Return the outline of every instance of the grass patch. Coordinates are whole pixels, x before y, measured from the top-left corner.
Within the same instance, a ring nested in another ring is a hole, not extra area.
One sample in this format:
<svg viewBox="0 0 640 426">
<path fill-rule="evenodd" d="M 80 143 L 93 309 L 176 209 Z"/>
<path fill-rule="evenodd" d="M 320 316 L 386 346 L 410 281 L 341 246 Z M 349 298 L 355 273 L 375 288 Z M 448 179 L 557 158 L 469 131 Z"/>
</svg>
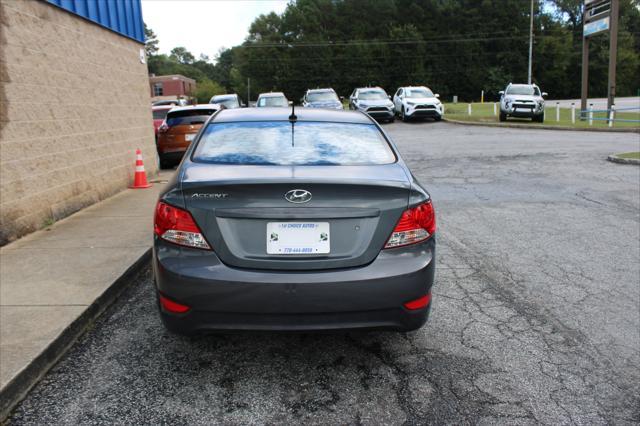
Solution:
<svg viewBox="0 0 640 426">
<path fill-rule="evenodd" d="M 620 158 L 631 159 L 635 159 L 640 160 L 640 152 L 629 152 L 625 153 L 617 154 L 615 156 Z"/>
<path fill-rule="evenodd" d="M 542 125 L 559 126 L 581 128 L 608 128 L 607 117 L 605 112 L 597 113 L 593 113 L 594 120 L 592 126 L 589 126 L 588 120 L 581 121 L 579 118 L 579 109 L 576 109 L 576 119 L 574 124 L 571 119 L 571 108 L 560 108 L 559 120 L 557 120 L 555 104 L 547 103 L 546 107 L 544 123 L 537 123 L 525 118 L 508 118 L 507 123 L 520 123 L 532 125 Z M 468 113 L 468 104 L 464 103 L 455 104 L 449 103 L 445 105 L 445 118 L 449 118 L 455 120 L 475 122 L 500 123 L 498 118 L 499 110 L 499 104 L 496 104 L 496 115 L 494 115 L 494 110 L 493 103 L 472 103 L 472 111 L 470 116 Z M 638 122 L 614 122 L 613 128 L 631 128 L 640 129 L 640 111 L 633 111 L 629 112 L 616 112 L 615 119 L 631 120 L 635 120 Z"/>
</svg>

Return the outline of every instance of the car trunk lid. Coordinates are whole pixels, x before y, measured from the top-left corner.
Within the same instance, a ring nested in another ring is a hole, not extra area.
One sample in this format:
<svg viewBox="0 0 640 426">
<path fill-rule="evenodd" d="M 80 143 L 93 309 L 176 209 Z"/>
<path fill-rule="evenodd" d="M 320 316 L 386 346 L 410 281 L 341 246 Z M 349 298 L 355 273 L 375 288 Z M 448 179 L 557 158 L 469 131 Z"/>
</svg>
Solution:
<svg viewBox="0 0 640 426">
<path fill-rule="evenodd" d="M 372 262 L 384 245 L 403 211 L 407 208 L 410 185 L 403 168 L 397 164 L 363 166 L 234 166 L 191 163 L 182 180 L 182 190 L 186 206 L 221 260 L 231 266 L 256 269 L 309 270 L 354 267 Z M 321 252 L 285 254 L 268 253 L 268 247 L 272 245 L 267 230 L 282 223 L 321 224 L 322 230 L 328 229 L 327 241 L 328 253 Z M 311 199 L 303 203 L 292 203 L 284 197 L 291 190 L 303 190 L 311 193 Z"/>
</svg>

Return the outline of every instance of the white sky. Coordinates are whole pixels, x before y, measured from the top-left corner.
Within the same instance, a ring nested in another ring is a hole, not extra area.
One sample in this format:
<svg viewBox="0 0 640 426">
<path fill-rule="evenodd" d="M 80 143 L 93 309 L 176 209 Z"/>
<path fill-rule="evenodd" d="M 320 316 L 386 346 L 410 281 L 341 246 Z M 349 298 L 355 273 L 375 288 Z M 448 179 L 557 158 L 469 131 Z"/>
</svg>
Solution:
<svg viewBox="0 0 640 426">
<path fill-rule="evenodd" d="M 160 53 L 168 53 L 172 48 L 184 45 L 197 59 L 202 52 L 213 60 L 220 48 L 233 46 L 241 43 L 247 35 L 249 26 L 257 16 L 271 12 L 282 13 L 286 7 L 288 0 L 142 0 L 143 20 L 158 36 Z"/>
</svg>

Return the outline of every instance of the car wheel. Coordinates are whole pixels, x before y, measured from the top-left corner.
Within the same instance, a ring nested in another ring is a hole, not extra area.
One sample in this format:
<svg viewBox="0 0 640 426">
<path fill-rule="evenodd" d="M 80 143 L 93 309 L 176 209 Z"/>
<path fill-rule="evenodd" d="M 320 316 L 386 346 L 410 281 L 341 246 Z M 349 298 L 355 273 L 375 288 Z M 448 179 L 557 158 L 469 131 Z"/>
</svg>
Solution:
<svg viewBox="0 0 640 426">
<path fill-rule="evenodd" d="M 544 114 L 541 114 L 533 117 L 533 121 L 541 123 L 545 122 L 544 121 Z"/>
<path fill-rule="evenodd" d="M 502 122 L 506 121 L 507 117 L 507 114 L 501 111 L 499 117 L 499 121 Z"/>
<path fill-rule="evenodd" d="M 435 118 L 434 116 L 434 121 L 438 122 L 441 121 L 442 117 L 440 116 L 436 116 Z"/>
<path fill-rule="evenodd" d="M 391 117 L 393 118 L 388 119 L 388 123 L 394 123 L 395 121 L 395 117 Z"/>
</svg>

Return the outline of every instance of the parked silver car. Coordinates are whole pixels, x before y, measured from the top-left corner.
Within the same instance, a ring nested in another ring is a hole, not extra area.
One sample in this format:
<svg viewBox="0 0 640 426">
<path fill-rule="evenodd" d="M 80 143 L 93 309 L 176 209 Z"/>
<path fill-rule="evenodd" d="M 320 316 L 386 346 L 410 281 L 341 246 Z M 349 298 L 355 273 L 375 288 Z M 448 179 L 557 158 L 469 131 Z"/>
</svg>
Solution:
<svg viewBox="0 0 640 426">
<path fill-rule="evenodd" d="M 499 92 L 501 96 L 500 103 L 500 112 L 499 121 L 506 121 L 507 117 L 515 117 L 530 118 L 534 121 L 539 122 L 544 122 L 544 101 L 543 97 L 548 95 L 546 92 L 541 92 L 537 85 L 521 84 L 515 84 L 509 83 L 505 90 Z"/>
<path fill-rule="evenodd" d="M 369 87 L 365 88 L 355 88 L 349 99 L 349 108 L 353 110 L 357 110 L 368 114 L 376 120 L 381 121 L 393 122 L 395 117 L 394 110 L 394 104 L 391 102 L 390 97 L 381 87 Z"/>
<path fill-rule="evenodd" d="M 332 88 L 326 88 L 322 89 L 309 89 L 301 100 L 302 107 L 333 109 L 342 110 L 343 106 L 341 100 Z"/>
<path fill-rule="evenodd" d="M 256 103 L 256 107 L 289 107 L 289 102 L 284 93 L 280 92 L 269 92 L 267 93 L 261 93 L 258 98 Z"/>
<path fill-rule="evenodd" d="M 398 89 L 394 96 L 393 101 L 395 107 L 395 111 L 404 122 L 414 118 L 432 118 L 437 121 L 441 120 L 443 113 L 443 107 L 439 99 L 439 95 L 434 93 L 428 88 L 424 86 L 412 86 L 408 87 L 402 87 Z"/>
</svg>

